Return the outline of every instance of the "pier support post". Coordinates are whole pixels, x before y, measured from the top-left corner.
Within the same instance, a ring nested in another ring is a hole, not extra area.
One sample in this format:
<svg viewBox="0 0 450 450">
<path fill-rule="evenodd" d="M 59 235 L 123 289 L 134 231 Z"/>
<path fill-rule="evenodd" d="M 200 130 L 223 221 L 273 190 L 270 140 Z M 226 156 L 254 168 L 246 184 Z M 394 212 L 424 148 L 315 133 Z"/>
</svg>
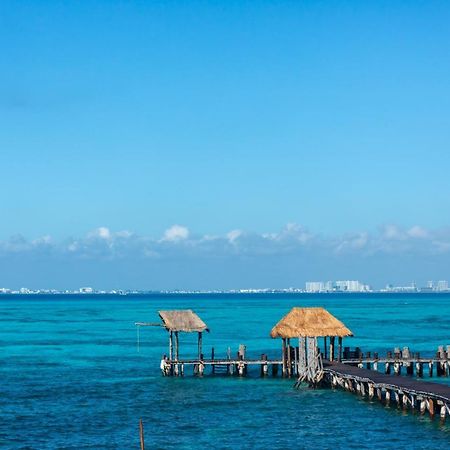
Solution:
<svg viewBox="0 0 450 450">
<path fill-rule="evenodd" d="M 369 361 L 366 361 L 366 369 L 370 370 L 371 368 L 371 362 Z M 366 359 L 369 360 L 371 357 L 371 352 L 366 352 Z"/>
<path fill-rule="evenodd" d="M 377 388 L 376 391 L 378 400 L 381 402 L 382 400 L 382 392 L 381 388 Z"/>
<path fill-rule="evenodd" d="M 261 365 L 261 377 L 263 377 L 267 376 L 268 372 L 268 364 L 263 362 Z M 267 355 L 263 354 L 261 356 L 261 361 L 267 361 Z"/>
<path fill-rule="evenodd" d="M 390 374 L 391 372 L 391 363 L 387 362 L 385 364 L 385 374 Z"/>
<path fill-rule="evenodd" d="M 292 376 L 292 364 L 291 351 L 290 340 L 288 337 L 287 342 L 287 374 L 289 378 Z"/>
<path fill-rule="evenodd" d="M 245 365 L 243 361 L 241 360 L 238 365 L 238 372 L 239 376 L 244 376 L 245 374 Z"/>
<path fill-rule="evenodd" d="M 428 401 L 428 410 L 431 418 L 433 418 L 435 413 L 434 404 L 434 403 L 433 399 L 428 398 L 430 399 L 426 400 Z"/>
<path fill-rule="evenodd" d="M 179 368 L 178 364 L 179 356 L 179 340 L 178 331 L 175 331 L 175 357 L 176 361 L 175 368 L 175 375 L 178 376 L 179 374 Z"/>
<path fill-rule="evenodd" d="M 272 376 L 275 377 L 278 375 L 278 364 L 274 363 L 273 365 L 272 363 Z"/>
<path fill-rule="evenodd" d="M 429 377 L 433 377 L 433 362 L 432 360 L 428 363 L 429 371 Z"/>
<path fill-rule="evenodd" d="M 330 361 L 334 361 L 335 359 L 335 338 L 336 337 L 332 336 L 330 338 Z"/>
<path fill-rule="evenodd" d="M 171 330 L 169 333 L 169 357 L 170 365 L 169 374 L 172 375 L 173 375 L 173 363 L 172 365 L 173 357 L 173 333 Z"/>
<path fill-rule="evenodd" d="M 398 391 L 395 390 L 394 392 L 395 400 L 397 404 L 397 406 L 400 406 L 400 399 Z"/>
<path fill-rule="evenodd" d="M 282 338 L 282 376 L 285 377 L 286 375 L 286 338 Z"/>
<path fill-rule="evenodd" d="M 420 403 L 420 412 L 422 415 L 425 414 L 427 406 L 427 403 L 425 398 L 421 398 Z"/>
<path fill-rule="evenodd" d="M 416 376 L 422 378 L 423 376 L 423 364 L 420 362 L 416 362 Z"/>
<path fill-rule="evenodd" d="M 446 408 L 445 404 L 443 404 L 440 409 L 440 417 L 442 421 L 444 421 L 446 416 Z"/>
<path fill-rule="evenodd" d="M 389 389 L 386 389 L 385 397 L 386 405 L 389 406 L 390 404 L 390 402 L 391 394 Z"/>
<path fill-rule="evenodd" d="M 372 383 L 368 383 L 368 393 L 369 399 L 372 399 L 374 396 L 374 385 Z"/>
</svg>

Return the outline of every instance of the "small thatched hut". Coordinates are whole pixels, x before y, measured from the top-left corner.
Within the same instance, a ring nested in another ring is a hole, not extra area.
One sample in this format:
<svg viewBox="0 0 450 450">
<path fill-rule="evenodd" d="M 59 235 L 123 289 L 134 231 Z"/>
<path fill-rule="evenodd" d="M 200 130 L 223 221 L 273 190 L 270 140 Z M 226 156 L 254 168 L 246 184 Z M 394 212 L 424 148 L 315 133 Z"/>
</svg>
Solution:
<svg viewBox="0 0 450 450">
<path fill-rule="evenodd" d="M 283 374 L 290 376 L 292 368 L 292 350 L 290 344 L 290 338 L 299 338 L 299 345 L 298 354 L 294 352 L 295 359 L 298 358 L 299 372 L 302 370 L 301 364 L 305 364 L 305 370 L 311 365 L 313 358 L 317 363 L 316 353 L 318 356 L 317 337 L 324 337 L 324 357 L 327 358 L 327 348 L 326 339 L 330 336 L 330 360 L 334 360 L 334 351 L 335 337 L 338 337 L 339 341 L 338 359 L 341 360 L 342 354 L 342 338 L 348 336 L 353 336 L 353 334 L 344 324 L 322 307 L 311 307 L 307 308 L 293 307 L 291 311 L 280 320 L 273 328 L 270 334 L 272 338 L 282 337 L 283 365 Z M 308 365 L 308 355 L 310 361 Z"/>
<path fill-rule="evenodd" d="M 198 332 L 198 358 L 202 360 L 202 333 L 205 331 L 210 332 L 207 326 L 200 317 L 191 310 L 167 310 L 165 311 L 159 311 L 159 315 L 163 323 L 163 327 L 169 332 L 169 359 L 178 361 L 179 357 L 179 345 L 178 332 Z M 173 335 L 175 335 L 175 356 L 173 350 Z"/>
</svg>

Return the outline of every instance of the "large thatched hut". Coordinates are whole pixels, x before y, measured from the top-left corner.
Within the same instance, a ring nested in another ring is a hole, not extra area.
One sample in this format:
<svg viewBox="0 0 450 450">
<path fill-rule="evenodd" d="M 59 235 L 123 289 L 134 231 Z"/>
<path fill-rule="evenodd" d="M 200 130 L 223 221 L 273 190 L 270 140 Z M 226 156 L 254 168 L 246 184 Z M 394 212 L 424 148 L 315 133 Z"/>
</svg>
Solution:
<svg viewBox="0 0 450 450">
<path fill-rule="evenodd" d="M 293 356 L 295 360 L 295 365 L 298 373 L 304 372 L 309 370 L 311 377 L 314 372 L 320 371 L 321 364 L 320 353 L 317 341 L 318 337 L 324 337 L 324 357 L 327 358 L 327 338 L 330 337 L 330 360 L 335 360 L 335 338 L 338 337 L 339 346 L 338 355 L 338 360 L 341 360 L 342 354 L 342 338 L 348 336 L 353 336 L 353 334 L 344 324 L 322 307 L 309 307 L 305 308 L 295 307 L 273 327 L 270 334 L 272 338 L 282 337 L 282 349 L 283 375 L 291 376 L 292 370 Z M 299 344 L 298 350 L 291 347 L 290 342 L 291 338 L 299 338 Z"/>
</svg>

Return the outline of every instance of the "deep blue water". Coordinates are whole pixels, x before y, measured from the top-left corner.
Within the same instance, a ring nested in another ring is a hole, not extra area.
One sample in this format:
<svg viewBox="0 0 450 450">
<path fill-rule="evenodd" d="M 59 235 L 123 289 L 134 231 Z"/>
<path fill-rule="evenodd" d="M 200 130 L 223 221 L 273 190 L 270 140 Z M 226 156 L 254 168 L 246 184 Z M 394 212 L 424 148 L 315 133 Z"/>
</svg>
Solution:
<svg viewBox="0 0 450 450">
<path fill-rule="evenodd" d="M 214 345 L 217 356 L 224 355 L 229 345 L 235 353 L 240 342 L 246 344 L 249 355 L 257 356 L 263 352 L 278 356 L 280 342 L 269 337 L 270 328 L 293 306 L 323 306 L 340 319 L 354 332 L 355 337 L 344 341 L 347 346 L 382 352 L 407 345 L 414 351 L 435 351 L 438 345 L 450 344 L 450 295 L 276 295 L 163 295 L 114 297 L 98 296 L 0 296 L 0 447 L 7 449 L 131 449 L 139 447 L 138 420 L 143 417 L 147 448 L 211 448 L 220 449 L 253 448 L 346 448 L 445 449 L 450 445 L 450 420 L 445 424 L 362 399 L 341 391 L 292 389 L 292 381 L 279 379 L 261 379 L 251 373 L 248 378 L 220 377 L 193 378 L 189 372 L 185 378 L 161 378 L 159 371 L 160 356 L 167 351 L 167 333 L 161 328 L 143 328 L 140 334 L 140 352 L 137 351 L 135 321 L 158 321 L 157 310 L 191 308 L 203 318 L 212 331 L 204 337 L 205 354 Z M 195 355 L 195 335 L 185 334 L 180 337 L 180 357 Z M 435 381 L 449 383 L 449 378 Z"/>
</svg>

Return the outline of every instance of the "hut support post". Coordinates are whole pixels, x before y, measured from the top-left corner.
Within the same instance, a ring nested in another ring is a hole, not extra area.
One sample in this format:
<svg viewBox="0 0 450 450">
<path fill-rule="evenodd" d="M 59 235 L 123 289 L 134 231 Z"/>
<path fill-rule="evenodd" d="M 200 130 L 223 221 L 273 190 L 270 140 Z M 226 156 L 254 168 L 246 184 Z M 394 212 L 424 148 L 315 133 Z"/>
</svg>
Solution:
<svg viewBox="0 0 450 450">
<path fill-rule="evenodd" d="M 324 359 L 327 359 L 327 338 L 328 337 L 324 336 Z"/>
<path fill-rule="evenodd" d="M 288 354 L 287 355 L 288 373 L 288 374 L 289 379 L 292 375 L 292 364 L 291 351 L 290 340 L 288 337 L 287 342 L 287 350 Z"/>
<path fill-rule="evenodd" d="M 335 353 L 335 336 L 331 336 L 330 339 L 330 361 L 334 361 Z"/>
<path fill-rule="evenodd" d="M 201 354 L 202 356 L 202 332 L 198 332 L 198 359 L 200 360 L 202 359 Z"/>
<path fill-rule="evenodd" d="M 169 333 L 169 358 L 170 364 L 169 371 L 170 375 L 173 375 L 173 363 L 172 365 L 173 357 L 173 333 L 171 330 Z"/>
<path fill-rule="evenodd" d="M 282 338 L 282 376 L 285 377 L 286 375 L 286 338 Z"/>
<path fill-rule="evenodd" d="M 175 353 L 176 359 L 178 362 L 179 356 L 179 338 L 177 330 L 175 333 Z"/>
<path fill-rule="evenodd" d="M 338 361 L 341 362 L 342 360 L 342 336 L 338 337 Z"/>
<path fill-rule="evenodd" d="M 179 342 L 178 331 L 175 331 L 175 358 L 176 362 L 175 367 L 175 375 L 178 376 L 179 374 L 179 367 L 178 363 L 179 357 Z"/>
</svg>

